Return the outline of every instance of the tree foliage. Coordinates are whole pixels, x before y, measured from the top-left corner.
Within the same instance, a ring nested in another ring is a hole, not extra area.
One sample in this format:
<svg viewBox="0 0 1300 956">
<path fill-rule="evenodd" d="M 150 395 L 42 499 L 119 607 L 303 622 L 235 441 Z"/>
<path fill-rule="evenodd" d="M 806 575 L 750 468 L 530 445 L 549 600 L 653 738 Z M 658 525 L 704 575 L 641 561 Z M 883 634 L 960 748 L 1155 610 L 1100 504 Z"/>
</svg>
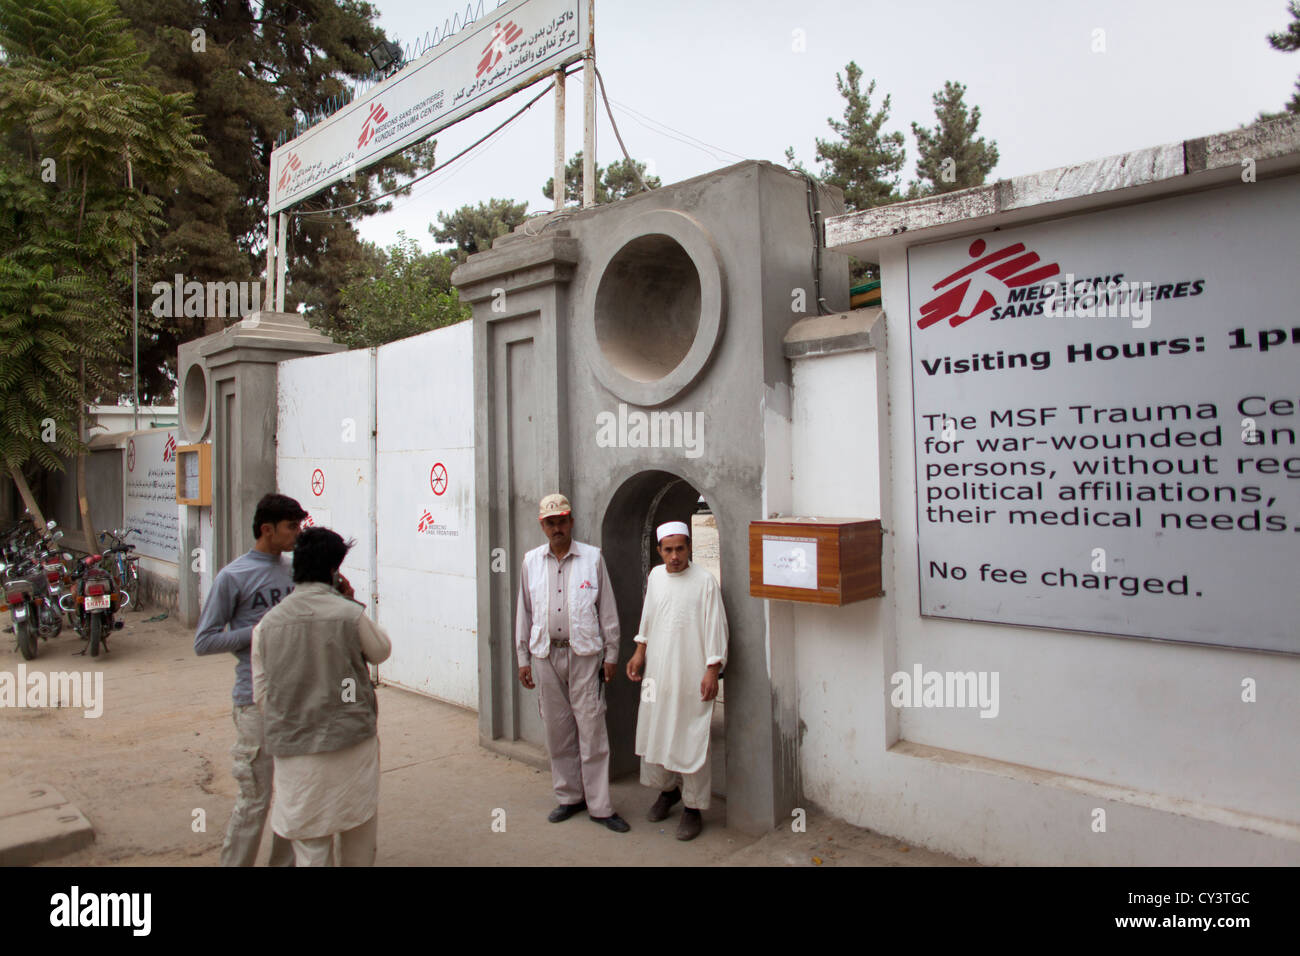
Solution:
<svg viewBox="0 0 1300 956">
<path fill-rule="evenodd" d="M 963 84 L 947 81 L 943 90 L 932 95 L 938 125 L 930 130 L 913 121 L 911 125 L 918 147 L 917 173 L 921 180 L 909 190 L 910 197 L 942 193 L 981 185 L 998 161 L 997 143 L 975 137 L 981 115 L 978 105 L 968 111 L 963 99 L 966 88 Z"/>
<path fill-rule="evenodd" d="M 879 109 L 872 112 L 871 98 L 875 91 L 875 80 L 870 81 L 865 91 L 860 89 L 861 70 L 855 62 L 850 61 L 843 76 L 836 74 L 836 89 L 846 102 L 842 121 L 827 119 L 838 140 L 815 139 L 815 159 L 822 164 L 820 179 L 843 190 L 846 211 L 856 211 L 898 200 L 899 174 L 905 162 L 904 137 L 901 132 L 881 132 L 890 114 L 891 98 L 886 95 Z M 793 148 L 786 150 L 787 163 L 804 173 L 804 167 L 796 161 Z"/>
<path fill-rule="evenodd" d="M 495 198 L 475 206 L 465 205 L 451 213 L 438 213 L 440 228 L 430 224 L 429 231 L 438 242 L 451 242 L 454 247 L 450 254 L 460 263 L 475 253 L 489 249 L 496 238 L 507 234 L 523 222 L 526 217 L 527 203 Z"/>
<path fill-rule="evenodd" d="M 399 232 L 399 241 L 385 250 L 375 250 L 382 261 L 377 275 L 355 279 L 343 287 L 340 294 L 341 308 L 329 331 L 335 340 L 354 348 L 375 346 L 459 322 L 471 317 L 470 306 L 461 303 L 457 291 L 451 286 L 450 275 L 457 262 L 440 252 L 424 253 L 414 239 Z"/>
<path fill-rule="evenodd" d="M 129 362 L 129 267 L 132 244 L 147 242 L 161 227 L 162 200 L 138 188 L 147 179 L 166 192 L 187 176 L 202 175 L 207 166 L 200 140 L 186 114 L 189 99 L 138 83 L 143 61 L 111 0 L 46 0 L 36 7 L 19 0 L 0 0 L 0 44 L 7 60 L 0 72 L 0 383 L 0 453 L 12 467 L 31 459 L 49 468 L 62 468 L 55 452 L 81 452 L 77 422 L 86 401 L 116 401 L 125 384 L 116 372 Z M 127 188 L 129 162 L 136 188 Z"/>
<path fill-rule="evenodd" d="M 644 191 L 640 180 L 645 179 L 645 186 L 653 190 L 663 185 L 659 177 L 646 175 L 646 165 L 639 161 L 624 158 L 606 167 L 595 166 L 596 185 L 595 196 L 596 205 L 620 200 Z M 570 158 L 565 167 L 565 203 L 571 205 L 580 205 L 582 201 L 584 152 L 580 150 Z M 548 178 L 542 189 L 544 195 L 553 201 L 554 176 Z"/>
<path fill-rule="evenodd" d="M 165 228 L 142 254 L 140 280 L 142 289 L 157 281 L 171 282 L 176 272 L 194 281 L 256 281 L 264 273 L 270 157 L 279 136 L 293 131 L 295 120 L 317 114 L 372 68 L 365 52 L 386 37 L 375 23 L 376 8 L 358 0 L 117 0 L 141 48 L 149 54 L 144 73 L 148 82 L 166 92 L 190 94 L 212 168 L 168 190 L 151 178 L 145 182 L 151 193 L 165 197 Z M 373 264 L 354 227 L 357 220 L 391 208 L 391 202 L 371 199 L 433 165 L 433 142 L 427 142 L 387 158 L 357 175 L 355 183 L 340 183 L 304 202 L 296 212 L 362 203 L 344 212 L 291 217 L 287 246 L 289 280 L 285 308 L 323 317 L 338 311 L 340 287 Z M 172 318 L 141 351 L 144 395 L 169 398 L 177 344 L 220 328 L 219 318 Z"/>
<path fill-rule="evenodd" d="M 1270 34 L 1268 38 L 1269 45 L 1274 49 L 1283 52 L 1294 52 L 1300 49 L 1300 0 L 1289 0 L 1287 9 L 1292 18 L 1285 30 Z M 1286 111 L 1293 113 L 1300 113 L 1300 78 L 1295 85 L 1295 91 L 1285 107 Z"/>
</svg>

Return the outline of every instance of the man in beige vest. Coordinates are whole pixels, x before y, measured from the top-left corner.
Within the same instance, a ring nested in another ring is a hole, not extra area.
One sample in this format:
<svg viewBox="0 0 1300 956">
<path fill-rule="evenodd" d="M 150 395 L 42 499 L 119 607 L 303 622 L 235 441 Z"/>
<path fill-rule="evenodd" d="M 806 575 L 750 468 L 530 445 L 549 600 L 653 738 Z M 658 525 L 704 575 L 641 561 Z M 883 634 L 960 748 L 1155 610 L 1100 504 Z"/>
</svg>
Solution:
<svg viewBox="0 0 1300 956">
<path fill-rule="evenodd" d="M 603 685 L 613 679 L 619 652 L 619 624 L 612 586 L 600 549 L 572 540 L 573 520 L 568 499 L 556 493 L 541 499 L 538 518 L 549 543 L 527 552 L 523 561 L 517 607 L 515 638 L 520 682 L 527 689 L 540 685 L 540 705 L 547 738 L 557 806 L 549 815 L 550 822 L 559 823 L 586 808 L 591 819 L 621 834 L 631 828 L 612 808 L 609 784 L 609 746 Z"/>
<path fill-rule="evenodd" d="M 379 745 L 377 735 L 377 700 L 366 664 L 385 661 L 392 651 L 388 636 L 364 614 L 364 606 L 352 599 L 354 591 L 338 571 L 350 547 L 335 531 L 314 527 L 299 534 L 293 560 L 294 591 L 263 617 L 253 632 L 251 660 L 254 698 L 262 713 L 267 748 L 274 759 L 275 789 L 271 813 L 272 832 L 292 841 L 296 866 L 332 866 L 334 837 L 340 836 L 340 866 L 373 866 L 376 851 L 379 778 Z"/>
</svg>

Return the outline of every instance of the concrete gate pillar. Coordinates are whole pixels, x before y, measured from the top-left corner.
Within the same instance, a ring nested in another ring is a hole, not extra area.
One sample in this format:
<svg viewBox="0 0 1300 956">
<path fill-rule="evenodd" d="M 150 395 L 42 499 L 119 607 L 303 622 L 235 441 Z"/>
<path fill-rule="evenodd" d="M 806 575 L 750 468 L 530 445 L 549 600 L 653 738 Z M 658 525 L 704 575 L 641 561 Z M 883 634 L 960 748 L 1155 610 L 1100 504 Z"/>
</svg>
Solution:
<svg viewBox="0 0 1300 956">
<path fill-rule="evenodd" d="M 568 443 L 559 439 L 567 419 L 562 377 L 566 364 L 565 327 L 560 317 L 568 311 L 568 289 L 578 257 L 578 243 L 563 232 L 532 239 L 519 235 L 499 239 L 494 250 L 474 256 L 453 275 L 462 299 L 472 304 L 474 316 L 475 432 L 477 501 L 479 660 L 480 742 L 536 764 L 540 762 L 536 747 L 543 744 L 536 700 L 518 684 L 512 644 L 514 605 L 523 554 L 544 542 L 537 521 L 537 504 L 545 493 L 569 489 L 570 461 Z M 592 503 L 575 504 L 575 538 L 594 543 L 595 515 Z M 494 556 L 504 557 L 504 570 L 493 571 Z M 516 746 L 521 739 L 532 747 Z"/>
<path fill-rule="evenodd" d="M 653 525 L 664 520 L 688 520 L 700 494 L 712 508 L 719 532 L 720 579 L 732 639 L 725 686 L 725 754 L 713 753 L 714 767 L 724 760 L 727 825 L 758 833 L 785 822 L 800 799 L 793 615 L 789 606 L 748 596 L 748 524 L 790 509 L 790 368 L 781 343 L 793 322 L 809 313 L 848 308 L 848 260 L 820 247 L 821 217 L 842 211 L 841 194 L 769 163 L 748 162 L 597 208 L 537 218 L 468 260 L 452 276 L 474 313 L 480 696 L 480 740 L 485 746 L 545 765 L 544 739 L 535 693 L 517 684 L 513 626 L 520 565 L 524 552 L 545 543 L 536 521 L 537 500 L 548 491 L 565 492 L 574 506 L 575 538 L 603 548 L 618 603 L 621 629 L 620 675 L 607 689 L 613 774 L 635 769 L 634 732 L 639 690 L 621 674 L 640 618 L 647 570 L 655 563 Z"/>
<path fill-rule="evenodd" d="M 213 553 L 207 556 L 213 573 L 253 546 L 252 519 L 258 499 L 276 488 L 277 363 L 288 359 L 347 350 L 310 326 L 298 313 L 255 312 L 222 331 L 181 345 L 178 351 L 179 429 L 186 443 L 211 441 L 213 482 Z M 187 507 L 180 525 L 179 612 L 186 624 L 196 625 L 199 612 L 199 577 L 189 556 L 199 545 L 200 507 Z"/>
</svg>

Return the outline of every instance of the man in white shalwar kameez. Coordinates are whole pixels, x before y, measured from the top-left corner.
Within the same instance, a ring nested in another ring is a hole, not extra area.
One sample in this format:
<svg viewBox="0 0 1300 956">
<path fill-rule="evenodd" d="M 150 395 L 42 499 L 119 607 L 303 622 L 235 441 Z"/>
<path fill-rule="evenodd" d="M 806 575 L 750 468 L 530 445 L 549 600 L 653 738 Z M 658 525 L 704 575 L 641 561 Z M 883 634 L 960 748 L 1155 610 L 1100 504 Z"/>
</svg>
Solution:
<svg viewBox="0 0 1300 956">
<path fill-rule="evenodd" d="M 683 522 L 669 522 L 657 528 L 658 550 L 665 563 L 650 570 L 637 641 L 637 649 L 626 668 L 632 681 L 644 681 L 638 715 L 635 752 L 642 757 L 641 783 L 661 791 L 647 816 L 654 823 L 666 818 L 674 804 L 683 800 L 684 810 L 676 835 L 679 840 L 692 840 L 702 829 L 701 811 L 709 808 L 711 794 L 710 729 L 719 676 L 726 664 L 728 628 L 720 590 L 711 573 L 690 563 L 689 527 Z"/>
</svg>

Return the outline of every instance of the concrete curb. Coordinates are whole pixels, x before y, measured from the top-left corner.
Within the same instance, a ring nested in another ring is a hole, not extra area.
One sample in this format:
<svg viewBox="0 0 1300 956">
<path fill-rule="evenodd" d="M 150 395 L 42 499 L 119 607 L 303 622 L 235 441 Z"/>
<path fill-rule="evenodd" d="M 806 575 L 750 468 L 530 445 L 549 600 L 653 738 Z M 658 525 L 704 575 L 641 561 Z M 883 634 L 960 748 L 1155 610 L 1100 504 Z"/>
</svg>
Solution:
<svg viewBox="0 0 1300 956">
<path fill-rule="evenodd" d="M 96 839 L 93 827 L 81 811 L 50 786 L 40 783 L 25 785 L 10 785 L 0 789 L 0 866 L 23 866 L 58 858 L 74 852 L 92 843 Z"/>
</svg>

